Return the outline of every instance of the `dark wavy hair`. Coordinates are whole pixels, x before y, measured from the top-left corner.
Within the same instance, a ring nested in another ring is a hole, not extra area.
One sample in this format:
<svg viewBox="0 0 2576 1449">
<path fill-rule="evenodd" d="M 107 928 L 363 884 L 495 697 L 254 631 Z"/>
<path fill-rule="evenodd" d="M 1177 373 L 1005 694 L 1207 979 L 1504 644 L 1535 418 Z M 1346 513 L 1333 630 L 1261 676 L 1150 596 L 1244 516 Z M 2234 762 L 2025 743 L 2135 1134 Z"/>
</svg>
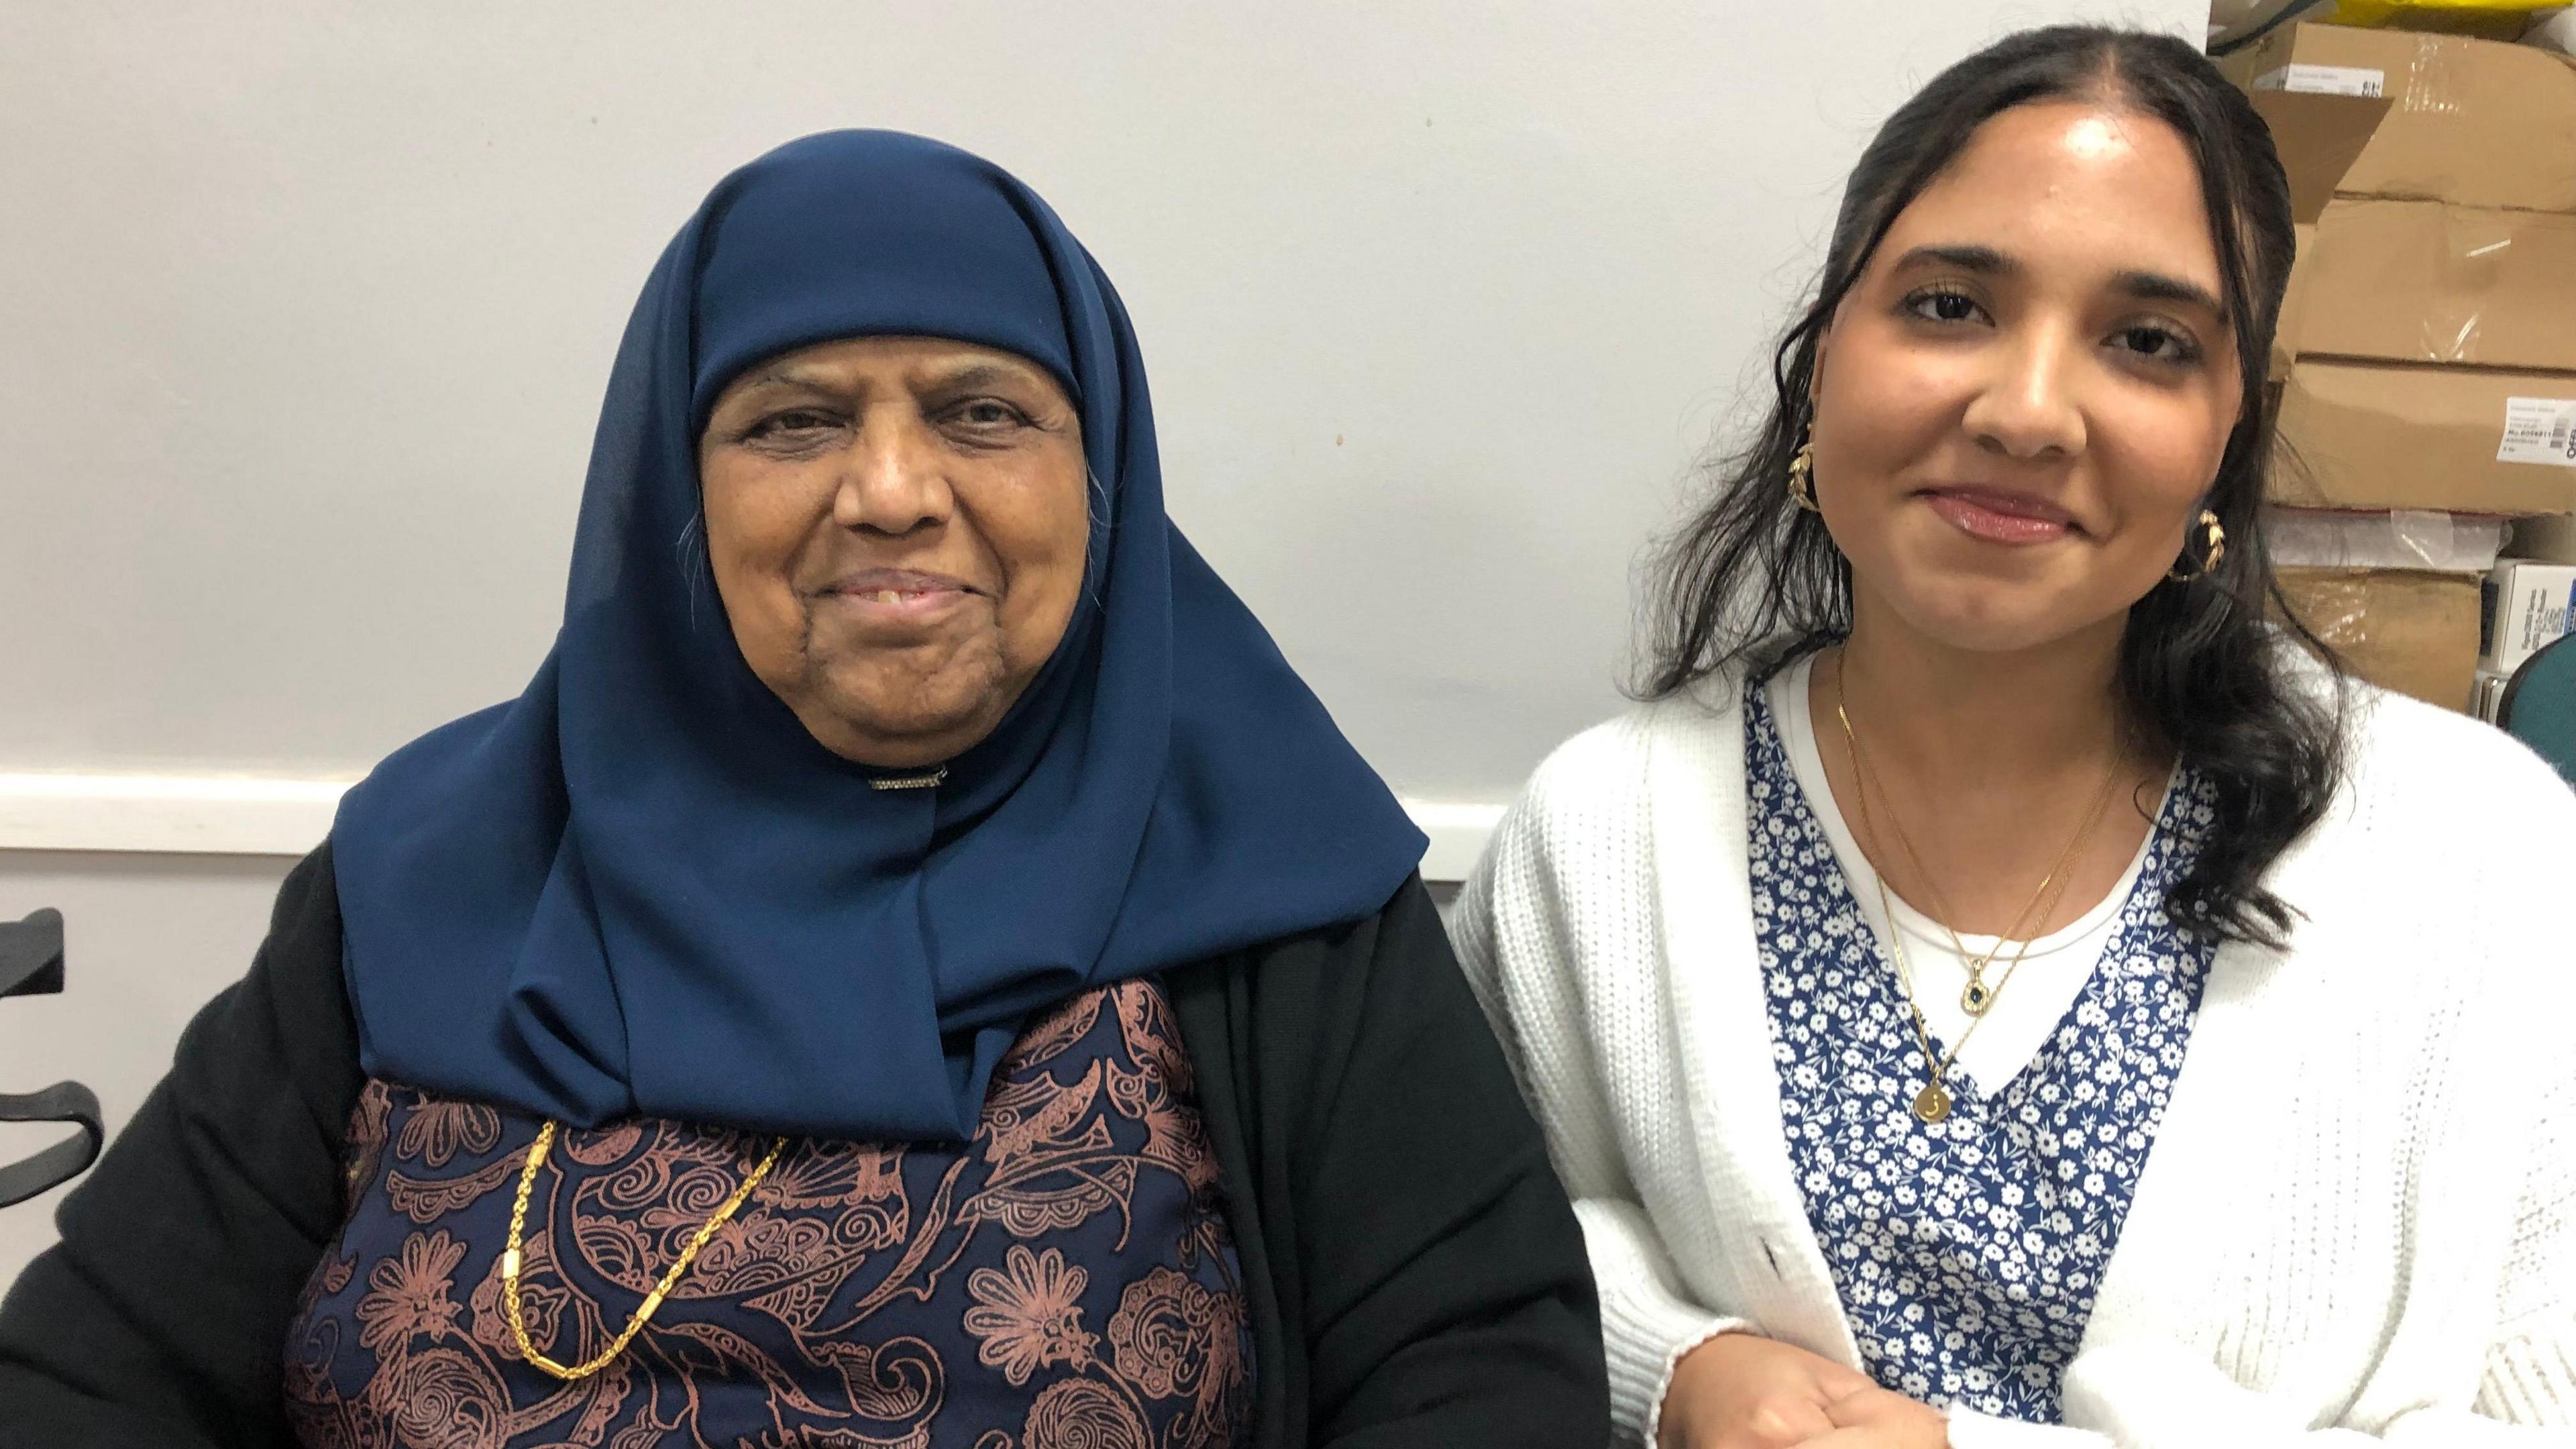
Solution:
<svg viewBox="0 0 2576 1449">
<path fill-rule="evenodd" d="M 2061 98 L 2096 99 L 2167 123 L 2196 159 L 2244 384 L 2241 418 L 2230 437 L 2206 505 L 2220 517 L 2227 543 L 2221 566 L 2187 582 L 2162 582 L 2130 609 L 2116 671 L 2125 725 L 2143 742 L 2173 751 L 2215 786 L 2217 818 L 2195 864 L 2170 897 L 2178 921 L 2228 938 L 2280 945 L 2295 913 L 2261 882 L 2266 871 L 2325 811 L 2341 774 L 2341 672 L 2330 651 L 2282 608 L 2259 518 L 2276 439 L 2265 370 L 2295 245 L 2289 188 L 2267 127 L 2248 100 L 2193 47 L 2169 35 L 2067 25 L 2018 33 L 1946 69 L 1888 119 L 1851 172 L 1815 296 L 1775 349 L 1772 372 L 1776 396 L 1758 433 L 1714 466 L 1715 494 L 1660 549 L 1648 591 L 1649 632 L 1639 689 L 1645 697 L 1667 696 L 1724 671 L 1760 672 L 1847 636 L 1853 619 L 1851 570 L 1817 514 L 1797 508 L 1788 488 L 1789 464 L 1802 442 L 1821 338 L 1896 217 L 1953 159 L 1983 122 L 2013 107 Z M 2323 659 L 2332 688 L 2312 690 L 2289 678 L 2281 629 Z"/>
</svg>

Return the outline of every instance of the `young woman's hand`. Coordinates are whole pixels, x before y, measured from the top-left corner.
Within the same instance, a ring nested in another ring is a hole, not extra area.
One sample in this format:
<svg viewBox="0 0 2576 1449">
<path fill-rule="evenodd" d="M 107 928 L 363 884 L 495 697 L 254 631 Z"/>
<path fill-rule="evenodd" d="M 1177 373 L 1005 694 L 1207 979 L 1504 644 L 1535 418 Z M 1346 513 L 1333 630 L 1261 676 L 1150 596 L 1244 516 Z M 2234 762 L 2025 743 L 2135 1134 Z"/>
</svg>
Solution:
<svg viewBox="0 0 2576 1449">
<path fill-rule="evenodd" d="M 1946 1420 L 1938 1410 L 1898 1393 L 1871 1385 L 1829 1403 L 1827 1411 L 1835 1427 L 1832 1431 L 1803 1442 L 1799 1449 L 1949 1449 Z"/>
<path fill-rule="evenodd" d="M 1849 1424 L 1835 1417 L 1832 1406 L 1879 1390 L 1866 1375 L 1802 1349 L 1750 1333 L 1725 1333 L 1711 1338 L 1688 1353 L 1676 1366 L 1661 1409 L 1657 1449 L 1793 1449 L 1847 1431 L 1872 1432 L 1879 1406 L 1855 1403 Z M 1887 1443 L 1911 1449 L 1912 1440 L 1891 1440 Z"/>
</svg>

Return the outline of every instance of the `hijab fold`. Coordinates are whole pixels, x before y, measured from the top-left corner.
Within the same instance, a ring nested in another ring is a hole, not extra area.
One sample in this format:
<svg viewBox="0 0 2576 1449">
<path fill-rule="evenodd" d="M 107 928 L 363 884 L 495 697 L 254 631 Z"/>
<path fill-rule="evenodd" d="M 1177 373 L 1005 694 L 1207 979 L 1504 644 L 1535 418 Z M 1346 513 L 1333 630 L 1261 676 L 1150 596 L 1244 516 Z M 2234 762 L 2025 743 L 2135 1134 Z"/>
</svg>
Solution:
<svg viewBox="0 0 2576 1449">
<path fill-rule="evenodd" d="M 439 728 L 389 757 L 342 801 L 333 835 L 350 992 L 369 1074 L 591 1126 L 630 1114 L 861 1140 L 962 1140 L 974 1130 L 992 1068 L 1029 1015 L 1066 995 L 1374 913 L 1414 869 L 1423 839 L 1249 612 L 1168 522 L 1142 361 L 1124 308 L 1098 266 L 1038 196 L 989 162 L 915 136 L 849 130 L 791 142 L 724 180 L 660 257 L 627 327 L 598 424 L 557 643 L 519 698 Z M 747 366 L 805 345 L 861 335 L 941 336 L 1017 353 L 1055 374 L 1079 409 L 1095 498 L 1087 584 L 1062 643 L 992 736 L 954 761 L 937 789 L 877 790 L 874 772 L 824 751 L 742 660 L 714 586 L 701 531 L 695 441 L 717 393 Z"/>
</svg>

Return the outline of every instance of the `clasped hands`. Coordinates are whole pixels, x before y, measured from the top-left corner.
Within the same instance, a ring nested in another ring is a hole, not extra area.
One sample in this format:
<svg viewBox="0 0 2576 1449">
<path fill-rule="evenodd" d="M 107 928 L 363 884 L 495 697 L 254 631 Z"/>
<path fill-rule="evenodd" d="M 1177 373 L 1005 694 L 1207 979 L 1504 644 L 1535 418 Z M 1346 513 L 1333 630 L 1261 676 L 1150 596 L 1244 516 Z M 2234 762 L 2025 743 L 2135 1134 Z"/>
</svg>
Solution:
<svg viewBox="0 0 2576 1449">
<path fill-rule="evenodd" d="M 1725 1333 L 1692 1349 L 1677 1365 L 1663 1402 L 1656 1449 L 1948 1449 L 1946 1419 L 1937 1409 L 1878 1386 L 1864 1374 L 1794 1346 L 1748 1333 Z"/>
</svg>

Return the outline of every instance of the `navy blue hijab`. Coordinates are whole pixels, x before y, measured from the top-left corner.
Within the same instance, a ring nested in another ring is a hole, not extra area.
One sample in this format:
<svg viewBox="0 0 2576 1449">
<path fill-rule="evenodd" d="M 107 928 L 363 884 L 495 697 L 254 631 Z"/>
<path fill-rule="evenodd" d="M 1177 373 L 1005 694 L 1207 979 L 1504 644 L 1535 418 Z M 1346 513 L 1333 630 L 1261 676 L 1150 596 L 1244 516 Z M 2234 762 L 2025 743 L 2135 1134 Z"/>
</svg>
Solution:
<svg viewBox="0 0 2576 1449">
<path fill-rule="evenodd" d="M 391 756 L 343 800 L 333 835 L 349 985 L 369 1074 L 590 1125 L 631 1114 L 862 1140 L 959 1140 L 972 1134 L 991 1069 L 1031 1013 L 1074 992 L 1374 913 L 1413 870 L 1424 841 L 1256 621 L 1167 520 L 1145 375 L 1126 312 L 1097 264 L 1037 195 L 989 162 L 918 137 L 852 130 L 783 146 L 723 180 L 659 259 L 624 336 L 595 439 L 556 646 L 520 698 L 440 728 Z M 958 758 L 938 789 L 873 790 L 869 770 L 825 751 L 750 670 L 733 640 L 700 536 L 696 438 L 718 392 L 750 364 L 811 343 L 863 335 L 927 335 L 1001 348 L 1050 369 L 1077 405 L 1096 490 L 1088 586 L 1058 649 L 994 734 Z"/>
</svg>

